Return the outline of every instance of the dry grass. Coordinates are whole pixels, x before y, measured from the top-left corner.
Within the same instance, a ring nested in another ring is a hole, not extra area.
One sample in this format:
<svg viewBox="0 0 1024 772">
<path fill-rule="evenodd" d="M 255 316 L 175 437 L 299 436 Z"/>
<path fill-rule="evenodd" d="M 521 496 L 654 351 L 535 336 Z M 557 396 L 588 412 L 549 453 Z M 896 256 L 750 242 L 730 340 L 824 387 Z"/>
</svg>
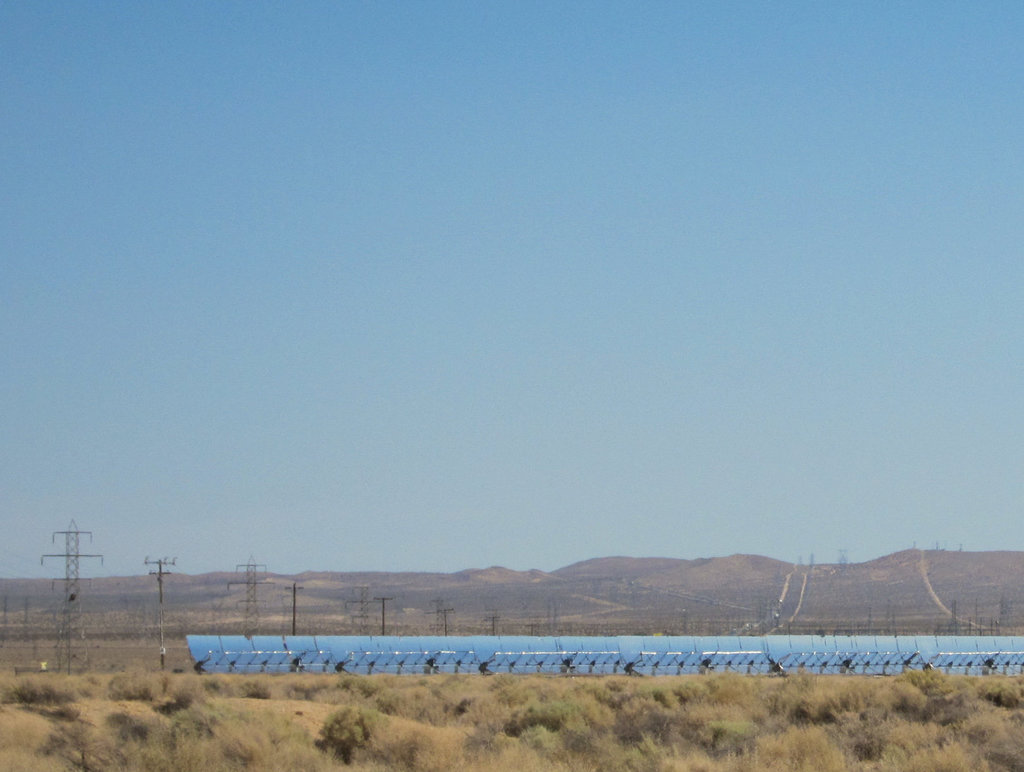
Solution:
<svg viewBox="0 0 1024 772">
<path fill-rule="evenodd" d="M 915 672 L 892 678 L 841 676 L 742 677 L 728 674 L 655 678 L 512 676 L 348 676 L 303 674 L 271 676 L 169 674 L 139 671 L 109 675 L 29 675 L 0 677 L 0 769 L 27 772 L 44 770 L 251 771 L 387 770 L 477 772 L 497 770 L 573 772 L 598 769 L 614 772 L 744 772 L 756 770 L 989 771 L 1024 770 L 1024 679 L 1002 677 L 972 678 Z"/>
</svg>

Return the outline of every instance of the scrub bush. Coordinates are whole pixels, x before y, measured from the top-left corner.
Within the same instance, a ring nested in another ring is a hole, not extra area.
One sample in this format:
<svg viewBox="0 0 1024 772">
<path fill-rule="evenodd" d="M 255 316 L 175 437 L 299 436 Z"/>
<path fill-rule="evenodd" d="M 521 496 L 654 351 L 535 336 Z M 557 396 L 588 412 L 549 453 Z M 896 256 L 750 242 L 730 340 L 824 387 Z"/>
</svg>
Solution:
<svg viewBox="0 0 1024 772">
<path fill-rule="evenodd" d="M 356 751 L 366 746 L 384 718 L 376 710 L 346 706 L 330 714 L 322 727 L 317 745 L 322 749 L 330 752 L 347 764 L 351 764 Z"/>
</svg>

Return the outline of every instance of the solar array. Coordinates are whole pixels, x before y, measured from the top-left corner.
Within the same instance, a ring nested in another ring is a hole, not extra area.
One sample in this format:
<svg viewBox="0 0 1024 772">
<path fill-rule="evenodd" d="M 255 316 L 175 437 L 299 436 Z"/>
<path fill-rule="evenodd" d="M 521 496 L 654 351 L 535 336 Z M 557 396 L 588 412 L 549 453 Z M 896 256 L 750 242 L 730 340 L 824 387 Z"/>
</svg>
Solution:
<svg viewBox="0 0 1024 772">
<path fill-rule="evenodd" d="M 656 636 L 581 637 L 571 636 L 251 636 L 188 635 L 187 642 L 197 672 L 226 673 L 325 672 L 362 674 L 505 673 L 675 675 L 724 671 L 754 674 L 795 672 L 887 675 L 910 669 L 935 669 L 958 674 L 1024 674 L 1024 638 L 977 636 L 715 636 L 692 637 Z"/>
</svg>

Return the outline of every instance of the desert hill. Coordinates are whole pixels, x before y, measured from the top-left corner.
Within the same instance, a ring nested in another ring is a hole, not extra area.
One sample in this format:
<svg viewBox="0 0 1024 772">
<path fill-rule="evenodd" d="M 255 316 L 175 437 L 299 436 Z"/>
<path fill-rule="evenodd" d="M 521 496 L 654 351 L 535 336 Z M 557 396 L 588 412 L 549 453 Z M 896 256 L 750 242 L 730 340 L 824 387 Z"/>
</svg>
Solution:
<svg viewBox="0 0 1024 772">
<path fill-rule="evenodd" d="M 255 607 L 248 604 L 245 573 L 169 574 L 164 577 L 164 636 L 185 663 L 183 640 L 187 633 L 291 633 L 294 585 L 296 631 L 301 634 L 379 634 L 383 625 L 388 634 L 758 634 L 775 632 L 908 633 L 1024 633 L 1024 552 L 957 552 L 913 549 L 861 563 L 797 565 L 754 554 L 696 559 L 607 557 L 583 561 L 550 572 L 514 570 L 498 566 L 447 573 L 409 572 L 306 572 L 294 575 L 257 575 Z M 150 575 L 82 579 L 77 626 L 88 640 L 151 648 L 158 635 L 157 583 Z M 4 613 L 0 622 L 0 662 L 14 650 L 31 646 L 33 659 L 52 648 L 63 610 L 62 584 L 48 580 L 2 579 L 0 585 Z"/>
</svg>

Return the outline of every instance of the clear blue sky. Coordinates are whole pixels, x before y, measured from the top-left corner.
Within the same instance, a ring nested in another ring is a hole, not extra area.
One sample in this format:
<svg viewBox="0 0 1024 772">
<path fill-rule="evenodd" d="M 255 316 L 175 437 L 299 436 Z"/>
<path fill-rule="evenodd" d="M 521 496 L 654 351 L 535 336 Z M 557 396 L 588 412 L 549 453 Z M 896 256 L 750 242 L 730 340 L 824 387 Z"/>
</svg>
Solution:
<svg viewBox="0 0 1024 772">
<path fill-rule="evenodd" d="M 927 2 L 491 3 L 477 2 L 117 3 L 6 2 L 0 8 L 0 577 L 61 575 L 63 564 L 38 562 L 73 517 L 106 564 L 83 563 L 83 575 L 145 573 L 144 557 L 177 556 L 180 571 L 232 570 L 251 556 L 271 570 L 455 570 L 493 565 L 550 570 L 586 558 L 618 554 L 694 558 L 743 552 L 833 563 L 842 548 L 855 563 L 913 545 L 1024 550 L 1024 239 L 1024 4 Z"/>
</svg>

